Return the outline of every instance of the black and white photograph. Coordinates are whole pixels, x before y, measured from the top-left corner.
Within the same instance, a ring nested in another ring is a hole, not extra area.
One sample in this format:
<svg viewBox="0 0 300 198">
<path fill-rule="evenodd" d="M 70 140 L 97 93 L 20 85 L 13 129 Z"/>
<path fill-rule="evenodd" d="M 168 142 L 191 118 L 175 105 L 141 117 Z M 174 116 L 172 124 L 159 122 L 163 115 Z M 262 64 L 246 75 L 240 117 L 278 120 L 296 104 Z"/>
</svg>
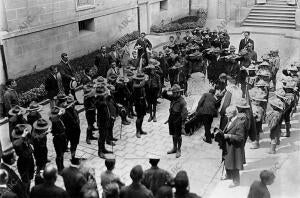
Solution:
<svg viewBox="0 0 300 198">
<path fill-rule="evenodd" d="M 222 198 L 295 198 L 300 197 L 300 37 L 300 1 L 296 0 L 0 0 L 0 197 L 7 198 Z"/>
</svg>

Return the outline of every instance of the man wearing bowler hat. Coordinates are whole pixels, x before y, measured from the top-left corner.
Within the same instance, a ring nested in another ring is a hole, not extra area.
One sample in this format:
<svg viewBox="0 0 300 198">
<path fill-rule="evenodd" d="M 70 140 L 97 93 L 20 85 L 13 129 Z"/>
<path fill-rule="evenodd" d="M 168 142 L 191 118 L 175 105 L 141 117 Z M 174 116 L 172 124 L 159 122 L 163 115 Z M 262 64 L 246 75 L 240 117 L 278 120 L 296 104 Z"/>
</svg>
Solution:
<svg viewBox="0 0 300 198">
<path fill-rule="evenodd" d="M 162 97 L 170 101 L 170 107 L 169 111 L 170 113 L 168 120 L 169 128 L 169 134 L 172 135 L 173 144 L 173 148 L 169 151 L 166 153 L 171 154 L 176 153 L 176 158 L 179 158 L 181 155 L 181 151 L 182 139 L 181 135 L 184 128 L 185 121 L 188 115 L 187 107 L 186 106 L 186 102 L 182 96 L 180 95 L 183 91 L 179 85 L 175 83 L 169 91 L 170 93 L 169 95 L 167 90 L 162 91 Z"/>
</svg>

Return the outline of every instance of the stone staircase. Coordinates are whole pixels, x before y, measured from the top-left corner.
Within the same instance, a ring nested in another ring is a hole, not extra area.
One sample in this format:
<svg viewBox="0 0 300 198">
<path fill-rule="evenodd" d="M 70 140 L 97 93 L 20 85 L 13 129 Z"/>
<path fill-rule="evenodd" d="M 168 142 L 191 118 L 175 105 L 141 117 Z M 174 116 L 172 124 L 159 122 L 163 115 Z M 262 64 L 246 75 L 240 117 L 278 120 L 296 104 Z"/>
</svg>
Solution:
<svg viewBox="0 0 300 198">
<path fill-rule="evenodd" d="M 286 0 L 267 0 L 267 4 L 256 5 L 255 4 L 246 19 L 242 22 L 242 26 L 259 27 L 281 28 L 290 29 L 294 29 L 296 28 L 295 19 L 296 6 L 287 5 Z"/>
</svg>

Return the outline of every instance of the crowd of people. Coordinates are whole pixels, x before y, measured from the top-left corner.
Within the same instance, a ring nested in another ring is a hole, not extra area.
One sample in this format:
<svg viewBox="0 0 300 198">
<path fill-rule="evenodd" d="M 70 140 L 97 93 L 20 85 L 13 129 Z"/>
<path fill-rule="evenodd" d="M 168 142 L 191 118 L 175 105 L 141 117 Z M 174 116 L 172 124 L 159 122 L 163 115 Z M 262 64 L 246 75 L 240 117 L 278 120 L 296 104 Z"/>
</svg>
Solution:
<svg viewBox="0 0 300 198">
<path fill-rule="evenodd" d="M 240 182 L 240 172 L 246 162 L 244 147 L 248 138 L 252 141 L 252 149 L 258 149 L 260 136 L 262 132 L 262 123 L 266 122 L 269 126 L 271 143 L 270 154 L 276 154 L 276 145 L 280 144 L 280 136 L 290 137 L 290 119 L 299 99 L 299 64 L 289 65 L 282 70 L 283 80 L 282 88 L 276 85 L 276 77 L 280 67 L 279 50 L 274 50 L 262 57 L 262 61 L 258 60 L 254 47 L 254 41 L 250 39 L 250 32 L 244 32 L 245 38 L 241 40 L 237 54 L 234 46 L 230 44 L 230 37 L 226 30 L 218 31 L 211 31 L 207 28 L 197 28 L 192 31 L 187 31 L 183 38 L 179 32 L 174 36 L 170 36 L 162 51 L 154 51 L 144 32 L 137 41 L 131 58 L 128 44 L 122 47 L 114 44 L 108 54 L 106 47 L 102 46 L 91 68 L 86 68 L 80 83 L 76 81 L 75 73 L 66 53 L 61 54 L 60 66 L 50 66 L 51 72 L 45 81 L 45 85 L 50 103 L 49 118 L 43 118 L 39 112 L 43 107 L 34 101 L 26 109 L 19 106 L 18 95 L 15 90 L 16 84 L 15 80 L 7 80 L 4 97 L 6 114 L 9 118 L 9 135 L 14 149 L 3 152 L 2 161 L 10 166 L 14 163 L 14 153 L 18 156 L 17 167 L 21 179 L 16 180 L 22 187 L 22 193 L 8 185 L 8 189 L 19 197 L 24 197 L 30 193 L 31 197 L 45 197 L 50 192 L 57 193 L 57 197 L 98 197 L 98 190 L 92 175 L 84 173 L 77 168 L 81 160 L 75 156 L 81 133 L 79 114 L 74 106 L 83 105 L 85 110 L 85 117 L 88 125 L 86 131 L 86 143 L 90 145 L 93 140 L 98 140 L 98 156 L 106 160 L 107 171 L 101 175 L 101 183 L 103 190 L 103 197 L 172 197 L 172 186 L 176 189 L 175 197 L 198 197 L 188 191 L 189 182 L 185 171 L 180 171 L 173 180 L 169 173 L 157 167 L 158 159 L 150 159 L 152 168 L 144 173 L 141 166 L 134 167 L 130 173 L 133 183 L 125 187 L 118 177 L 112 173 L 115 161 L 107 158 L 106 154 L 114 153 L 105 146 L 115 146 L 118 140 L 114 135 L 114 123 L 119 115 L 123 125 L 131 125 L 130 119 L 136 116 L 136 137 L 140 138 L 148 133 L 143 130 L 144 117 L 149 114 L 148 122 L 157 122 L 156 113 L 159 97 L 164 98 L 170 101 L 169 115 L 168 119 L 169 133 L 172 137 L 173 147 L 167 154 L 175 154 L 176 158 L 181 157 L 182 135 L 186 133 L 186 126 L 203 124 L 205 129 L 204 141 L 211 144 L 213 139 L 219 143 L 227 175 L 222 178 L 234 180 L 230 187 L 238 186 Z M 201 72 L 206 75 L 212 87 L 208 93 L 203 94 L 194 112 L 188 112 L 185 97 L 188 97 L 188 80 L 193 72 Z M 56 155 L 56 167 L 48 165 L 47 136 L 50 132 L 52 136 Z M 67 193 L 53 185 L 58 173 L 63 177 Z M 83 84 L 83 103 L 77 100 L 75 92 L 78 83 Z M 64 168 L 64 152 L 71 152 L 71 167 Z M 214 118 L 220 115 L 220 126 L 211 132 L 211 126 Z M 286 128 L 285 133 L 281 133 L 281 124 L 284 119 Z M 30 190 L 31 179 L 35 179 L 37 185 Z M 9 170 L 0 173 L 12 177 Z M 270 91 L 275 91 L 275 96 L 270 98 Z M 94 131 L 98 131 L 99 137 L 94 137 Z M 266 108 L 269 102 L 271 110 Z M 168 81 L 171 88 L 166 88 Z M 14 178 L 19 178 L 15 173 Z"/>
</svg>

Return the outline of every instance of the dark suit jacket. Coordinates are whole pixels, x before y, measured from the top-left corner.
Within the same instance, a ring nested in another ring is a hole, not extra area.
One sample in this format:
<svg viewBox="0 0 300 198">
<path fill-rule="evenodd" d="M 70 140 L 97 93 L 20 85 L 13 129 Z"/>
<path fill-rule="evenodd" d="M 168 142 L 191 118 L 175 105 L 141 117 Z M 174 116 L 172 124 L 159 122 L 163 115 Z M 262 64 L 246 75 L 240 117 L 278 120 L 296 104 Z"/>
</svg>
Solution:
<svg viewBox="0 0 300 198">
<path fill-rule="evenodd" d="M 47 198 L 67 198 L 69 197 L 66 191 L 61 188 L 54 185 L 43 184 L 39 184 L 41 185 L 34 186 L 31 191 L 30 194 L 30 198 L 42 198 L 40 197 Z"/>
<path fill-rule="evenodd" d="M 115 56 L 114 51 L 111 51 L 109 54 L 109 60 L 110 58 L 109 62 L 111 65 L 112 62 L 116 62 L 117 66 L 120 66 L 120 59 L 121 59 L 120 55 L 118 51 L 116 51 L 116 55 Z"/>
<path fill-rule="evenodd" d="M 225 128 L 224 131 L 225 134 L 230 134 L 231 136 L 230 138 L 226 140 L 226 145 L 227 153 L 225 156 L 225 168 L 230 170 L 234 170 L 238 169 L 239 170 L 243 170 L 243 165 L 245 162 L 245 153 L 244 149 L 245 141 L 245 132 L 244 121 L 238 117 L 231 123 L 231 125 Z"/>
<path fill-rule="evenodd" d="M 47 96 L 49 99 L 53 99 L 53 97 L 57 95 L 59 91 L 58 84 L 58 83 L 55 77 L 51 74 L 49 74 L 49 75 L 45 82 L 45 88 L 47 92 Z M 66 93 L 68 93 L 69 87 L 69 81 L 68 77 L 67 77 L 61 73 L 62 83 Z"/>
<path fill-rule="evenodd" d="M 105 78 L 108 70 L 110 66 L 110 58 L 109 54 L 106 54 L 104 57 L 102 53 L 98 54 L 95 58 L 95 63 L 94 63 L 96 66 L 98 70 L 98 75 L 99 75 Z"/>
<path fill-rule="evenodd" d="M 217 114 L 216 104 L 216 100 L 214 96 L 210 93 L 204 93 L 200 100 L 199 101 L 198 105 L 196 110 L 197 114 L 211 115 L 216 116 Z"/>
<path fill-rule="evenodd" d="M 239 51 L 240 51 L 245 48 L 245 47 L 248 43 L 252 43 L 253 47 L 254 50 L 254 41 L 253 40 L 249 38 L 247 42 L 246 42 L 245 38 L 241 40 L 239 46 Z"/>
<path fill-rule="evenodd" d="M 70 78 L 74 77 L 74 73 L 73 69 L 70 64 L 71 63 L 67 64 L 62 61 L 59 63 L 58 69 L 61 74 L 69 78 Z"/>
<path fill-rule="evenodd" d="M 87 182 L 86 178 L 84 176 L 78 169 L 78 168 L 73 167 L 69 166 L 71 167 L 66 168 L 62 171 L 62 175 L 66 190 L 71 198 L 81 198 L 81 193 L 80 193 L 82 188 Z"/>
</svg>

